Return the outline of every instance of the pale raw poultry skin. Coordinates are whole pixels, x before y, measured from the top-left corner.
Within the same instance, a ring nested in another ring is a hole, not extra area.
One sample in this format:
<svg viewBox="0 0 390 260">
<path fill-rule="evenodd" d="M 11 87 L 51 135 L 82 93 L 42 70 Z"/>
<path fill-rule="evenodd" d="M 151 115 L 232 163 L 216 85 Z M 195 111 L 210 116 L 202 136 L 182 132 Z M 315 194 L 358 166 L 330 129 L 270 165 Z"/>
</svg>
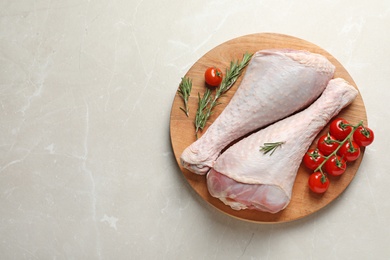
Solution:
<svg viewBox="0 0 390 260">
<path fill-rule="evenodd" d="M 311 104 L 322 92 L 333 75 L 335 68 L 324 56 L 305 51 L 289 50 L 264 50 L 256 52 L 251 60 L 241 83 L 238 89 L 227 106 L 220 115 L 202 136 L 196 141 L 184 150 L 181 156 L 181 162 L 184 167 L 197 174 L 203 175 L 208 172 L 221 152 L 228 144 L 249 133 L 283 118 Z"/>
<path fill-rule="evenodd" d="M 207 181 L 208 189 L 211 195 L 218 198 L 234 209 L 254 209 L 272 213 L 276 213 L 282 210 L 289 204 L 296 175 L 303 157 L 316 136 L 332 118 L 355 99 L 358 93 L 356 89 L 343 79 L 338 78 L 330 81 L 323 93 L 310 107 L 296 114 L 275 123 L 243 139 L 226 150 L 216 161 L 214 167 L 207 175 Z M 269 142 L 285 142 L 282 146 L 277 148 L 272 155 L 261 152 L 260 147 Z"/>
</svg>

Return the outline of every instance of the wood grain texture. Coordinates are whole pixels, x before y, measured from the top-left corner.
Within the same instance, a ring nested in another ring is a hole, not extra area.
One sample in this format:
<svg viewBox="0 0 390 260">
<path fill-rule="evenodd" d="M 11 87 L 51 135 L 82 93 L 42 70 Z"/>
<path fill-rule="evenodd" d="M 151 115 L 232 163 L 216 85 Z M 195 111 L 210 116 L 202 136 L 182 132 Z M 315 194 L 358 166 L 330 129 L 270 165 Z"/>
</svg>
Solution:
<svg viewBox="0 0 390 260">
<path fill-rule="evenodd" d="M 236 211 L 210 195 L 207 189 L 205 176 L 199 176 L 183 168 L 180 163 L 180 156 L 184 149 L 196 140 L 195 135 L 194 121 L 198 100 L 198 93 L 203 94 L 205 90 L 205 86 L 203 74 L 207 67 L 216 66 L 225 71 L 232 60 L 240 60 L 245 52 L 252 53 L 264 49 L 286 48 L 300 50 L 305 50 L 323 55 L 336 66 L 334 78 L 340 77 L 345 79 L 357 89 L 356 84 L 343 66 L 330 54 L 316 45 L 301 39 L 286 35 L 270 33 L 261 33 L 239 37 L 226 42 L 209 51 L 192 66 L 185 76 L 190 77 L 194 83 L 189 100 L 190 116 L 186 117 L 179 107 L 183 106 L 183 102 L 176 92 L 171 111 L 170 120 L 170 131 L 171 143 L 175 158 L 185 178 L 189 184 L 205 201 L 224 213 L 243 220 L 262 223 L 271 223 L 286 222 L 299 219 L 318 211 L 328 205 L 340 195 L 352 181 L 358 169 L 364 154 L 364 148 L 359 159 L 352 163 L 348 163 L 348 169 L 342 176 L 335 178 L 330 177 L 331 184 L 326 194 L 318 195 L 310 192 L 307 183 L 311 171 L 301 165 L 298 171 L 293 190 L 291 201 L 287 208 L 276 214 L 267 213 L 254 210 L 246 210 Z M 367 124 L 367 118 L 364 104 L 360 92 L 352 104 L 341 111 L 339 115 L 352 123 L 356 123 L 362 120 Z M 242 79 L 242 75 L 234 86 L 219 100 L 223 103 L 216 107 L 215 111 L 209 120 L 204 132 L 226 106 L 239 86 Z M 311 147 L 315 147 L 318 137 L 329 130 L 328 124 L 315 139 Z"/>
</svg>

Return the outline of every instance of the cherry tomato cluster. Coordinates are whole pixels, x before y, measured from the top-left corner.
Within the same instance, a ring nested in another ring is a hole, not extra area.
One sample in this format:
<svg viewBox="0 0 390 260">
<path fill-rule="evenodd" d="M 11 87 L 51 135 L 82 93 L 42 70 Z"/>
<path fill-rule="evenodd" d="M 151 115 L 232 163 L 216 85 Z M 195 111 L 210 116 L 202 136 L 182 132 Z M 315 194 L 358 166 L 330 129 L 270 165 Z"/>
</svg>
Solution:
<svg viewBox="0 0 390 260">
<path fill-rule="evenodd" d="M 308 182 L 310 190 L 316 193 L 324 193 L 328 188 L 330 184 L 329 180 L 327 176 L 340 176 L 346 171 L 347 163 L 357 160 L 360 156 L 361 150 L 360 148 L 370 145 L 374 139 L 374 132 L 369 128 L 364 126 L 362 121 L 355 125 L 351 125 L 349 122 L 342 118 L 337 118 L 331 122 L 328 133 L 319 138 L 317 144 L 317 148 L 308 150 L 303 159 L 303 162 L 306 167 L 314 171 L 310 176 Z"/>
</svg>

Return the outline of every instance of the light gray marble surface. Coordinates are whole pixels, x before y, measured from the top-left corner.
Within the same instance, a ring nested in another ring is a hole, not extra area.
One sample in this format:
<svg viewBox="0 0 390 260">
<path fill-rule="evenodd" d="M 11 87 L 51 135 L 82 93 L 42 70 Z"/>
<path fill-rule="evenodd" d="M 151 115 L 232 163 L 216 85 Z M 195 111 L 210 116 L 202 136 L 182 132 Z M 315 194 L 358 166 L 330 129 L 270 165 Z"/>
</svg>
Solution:
<svg viewBox="0 0 390 260">
<path fill-rule="evenodd" d="M 185 1 L 115 0 L 111 1 L 77 0 L 1 0 L 0 8 L 0 256 L 4 259 L 390 259 L 390 206 L 389 193 L 390 179 L 389 140 L 390 28 L 390 0 L 323 1 L 230 1 Z M 202 200 L 187 184 L 174 160 L 169 137 L 169 118 L 172 101 L 181 78 L 200 57 L 215 46 L 238 36 L 262 32 L 277 32 L 302 38 L 324 48 L 340 61 L 353 77 L 363 96 L 370 126 L 376 133 L 376 142 L 367 148 L 363 161 L 354 181 L 342 195 L 327 208 L 306 218 L 289 223 L 269 225 L 249 223 L 232 218 L 217 211 Z"/>
</svg>

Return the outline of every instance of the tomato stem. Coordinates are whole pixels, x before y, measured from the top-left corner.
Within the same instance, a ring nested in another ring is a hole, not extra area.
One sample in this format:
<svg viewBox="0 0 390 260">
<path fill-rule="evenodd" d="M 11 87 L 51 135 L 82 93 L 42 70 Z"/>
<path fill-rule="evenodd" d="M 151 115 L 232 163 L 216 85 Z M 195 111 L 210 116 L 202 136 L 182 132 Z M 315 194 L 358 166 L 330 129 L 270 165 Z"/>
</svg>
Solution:
<svg viewBox="0 0 390 260">
<path fill-rule="evenodd" d="M 362 128 L 361 133 L 367 138 L 371 137 L 370 136 L 370 132 L 371 131 L 367 130 L 367 128 L 362 125 Z"/>
<path fill-rule="evenodd" d="M 307 153 L 310 157 L 314 159 L 318 159 L 321 155 L 320 156 L 318 148 L 314 150 L 313 153 Z"/>
</svg>

